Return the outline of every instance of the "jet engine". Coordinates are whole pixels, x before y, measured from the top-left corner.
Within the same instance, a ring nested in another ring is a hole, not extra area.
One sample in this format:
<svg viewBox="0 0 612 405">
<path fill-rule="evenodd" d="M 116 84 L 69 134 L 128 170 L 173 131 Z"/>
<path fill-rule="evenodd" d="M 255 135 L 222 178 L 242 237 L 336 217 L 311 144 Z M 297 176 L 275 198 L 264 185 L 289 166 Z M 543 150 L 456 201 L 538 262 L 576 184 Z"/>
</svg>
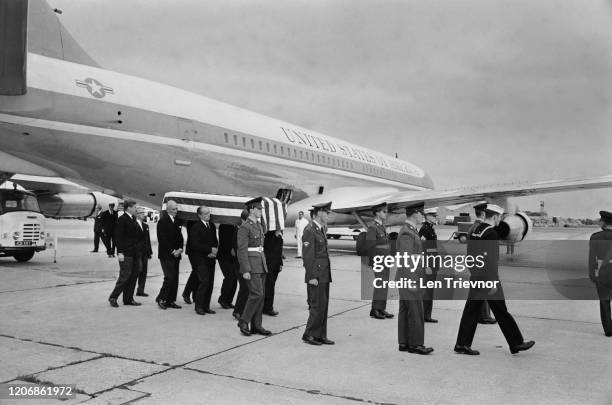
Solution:
<svg viewBox="0 0 612 405">
<path fill-rule="evenodd" d="M 533 225 L 531 219 L 524 213 L 518 212 L 515 214 L 506 216 L 500 223 L 498 227 L 498 232 L 501 237 L 503 242 L 510 243 L 521 242 L 532 229 Z"/>
<path fill-rule="evenodd" d="M 119 204 L 117 198 L 98 192 L 91 192 L 89 193 L 67 193 L 45 194 L 39 194 L 37 197 L 41 211 L 46 217 L 61 218 L 85 218 L 95 215 L 96 206 L 100 205 L 102 209 L 106 209 L 109 203 Z"/>
</svg>

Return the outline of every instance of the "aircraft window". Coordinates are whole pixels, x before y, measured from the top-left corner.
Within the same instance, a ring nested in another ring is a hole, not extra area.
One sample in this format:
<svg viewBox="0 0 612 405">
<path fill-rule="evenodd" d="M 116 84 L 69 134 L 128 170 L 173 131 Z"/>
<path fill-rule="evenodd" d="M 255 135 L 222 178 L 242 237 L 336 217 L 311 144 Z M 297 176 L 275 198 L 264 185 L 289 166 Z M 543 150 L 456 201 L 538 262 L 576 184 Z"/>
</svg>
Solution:
<svg viewBox="0 0 612 405">
<path fill-rule="evenodd" d="M 277 146 L 275 143 L 273 146 L 274 153 L 277 154 L 278 153 L 277 150 Z"/>
<path fill-rule="evenodd" d="M 303 151 L 300 150 L 300 159 L 303 159 Z"/>
<path fill-rule="evenodd" d="M 317 163 L 320 163 L 320 157 L 321 156 L 317 155 Z"/>
<path fill-rule="evenodd" d="M 295 148 L 293 151 L 293 155 L 296 159 L 297 157 L 297 151 Z"/>
<path fill-rule="evenodd" d="M 229 138 L 227 133 L 224 133 L 224 137 L 225 143 L 228 143 L 229 142 Z"/>
<path fill-rule="evenodd" d="M 309 160 L 309 154 L 307 151 L 305 154 L 306 160 Z"/>
<path fill-rule="evenodd" d="M 262 141 L 260 141 L 258 142 L 259 150 L 263 150 L 262 143 Z"/>
<path fill-rule="evenodd" d="M 234 146 L 235 145 L 239 144 L 238 143 L 237 139 L 237 135 L 233 135 Z"/>
<path fill-rule="evenodd" d="M 282 145 L 280 148 L 281 155 L 284 155 L 284 148 Z"/>
<path fill-rule="evenodd" d="M 327 164 L 331 165 L 331 160 L 329 156 L 327 158 Z"/>
<path fill-rule="evenodd" d="M 253 139 L 252 138 L 250 139 L 251 149 L 254 149 L 255 147 L 255 143 Z"/>
<path fill-rule="evenodd" d="M 268 143 L 266 143 L 266 148 L 267 152 L 270 152 L 270 144 Z"/>
<path fill-rule="evenodd" d="M 242 143 L 243 147 L 246 147 L 246 138 L 244 137 L 242 137 Z"/>
</svg>

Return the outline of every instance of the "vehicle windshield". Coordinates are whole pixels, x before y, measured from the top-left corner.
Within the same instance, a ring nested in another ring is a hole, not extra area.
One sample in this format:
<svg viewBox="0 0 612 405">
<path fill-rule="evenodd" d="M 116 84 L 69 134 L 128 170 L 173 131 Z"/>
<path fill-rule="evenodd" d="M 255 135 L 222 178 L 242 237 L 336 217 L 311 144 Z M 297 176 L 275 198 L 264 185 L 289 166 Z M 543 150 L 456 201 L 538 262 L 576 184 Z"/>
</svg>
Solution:
<svg viewBox="0 0 612 405">
<path fill-rule="evenodd" d="M 18 190 L 4 190 L 0 189 L 0 214 L 17 211 L 27 211 L 40 212 L 40 209 L 37 200 L 35 196 Z"/>
</svg>

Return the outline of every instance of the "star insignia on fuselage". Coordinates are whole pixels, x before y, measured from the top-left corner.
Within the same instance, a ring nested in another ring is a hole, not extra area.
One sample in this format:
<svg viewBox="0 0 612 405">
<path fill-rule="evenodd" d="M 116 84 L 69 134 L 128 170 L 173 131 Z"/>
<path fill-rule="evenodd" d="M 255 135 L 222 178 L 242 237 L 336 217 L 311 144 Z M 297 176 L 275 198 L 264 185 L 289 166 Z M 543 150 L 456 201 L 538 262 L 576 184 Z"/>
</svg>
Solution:
<svg viewBox="0 0 612 405">
<path fill-rule="evenodd" d="M 76 80 L 76 85 L 79 87 L 85 88 L 93 97 L 98 98 L 102 98 L 106 96 L 106 94 L 114 94 L 113 88 L 104 85 L 97 80 L 92 78 L 87 78 L 83 80 Z"/>
</svg>

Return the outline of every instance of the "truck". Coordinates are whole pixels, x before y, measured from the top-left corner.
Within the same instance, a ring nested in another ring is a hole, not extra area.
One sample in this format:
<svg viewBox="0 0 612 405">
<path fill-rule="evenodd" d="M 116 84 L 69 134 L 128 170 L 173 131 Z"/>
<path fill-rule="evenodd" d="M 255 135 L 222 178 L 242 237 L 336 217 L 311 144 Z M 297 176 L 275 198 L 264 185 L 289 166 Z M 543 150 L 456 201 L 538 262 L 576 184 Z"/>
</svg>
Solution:
<svg viewBox="0 0 612 405">
<path fill-rule="evenodd" d="M 46 247 L 45 220 L 38 203 L 36 196 L 28 191 L 13 189 L 0 189 L 0 257 L 12 256 L 18 261 L 23 262 L 27 262 L 34 256 L 35 252 L 43 251 Z"/>
</svg>

